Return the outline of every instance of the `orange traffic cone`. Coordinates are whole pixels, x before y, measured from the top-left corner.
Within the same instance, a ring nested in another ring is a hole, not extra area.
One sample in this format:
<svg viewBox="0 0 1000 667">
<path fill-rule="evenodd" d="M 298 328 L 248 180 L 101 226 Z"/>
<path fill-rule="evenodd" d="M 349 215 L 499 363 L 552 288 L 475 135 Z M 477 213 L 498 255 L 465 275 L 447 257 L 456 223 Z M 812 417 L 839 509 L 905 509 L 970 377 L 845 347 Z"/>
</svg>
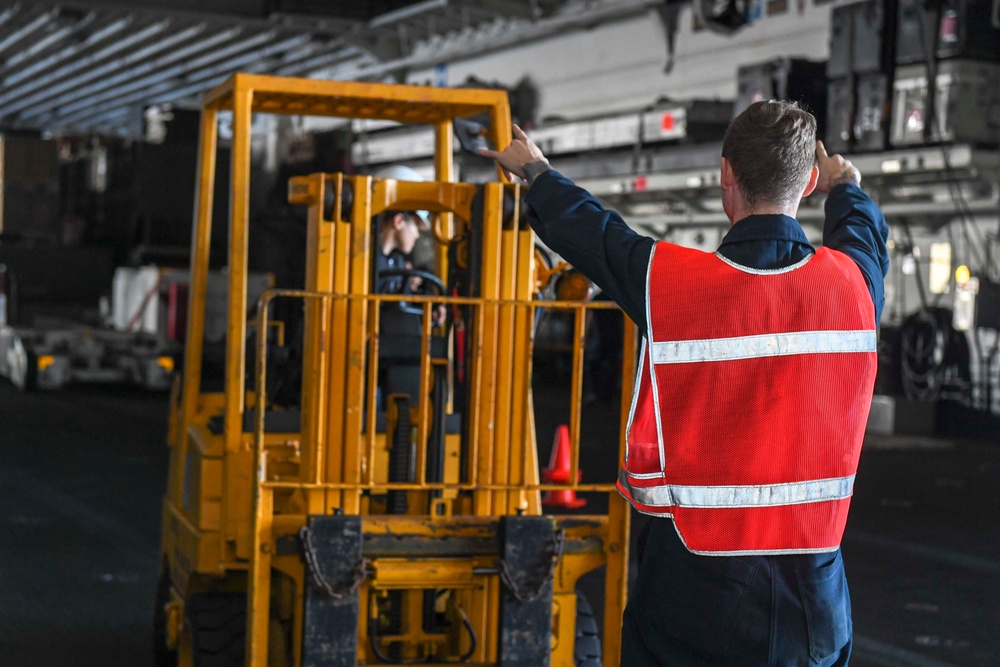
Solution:
<svg viewBox="0 0 1000 667">
<path fill-rule="evenodd" d="M 549 466 L 541 471 L 542 481 L 548 483 L 568 483 L 571 463 L 571 447 L 568 426 L 564 424 L 557 427 L 550 456 Z M 564 489 L 546 492 L 542 500 L 543 506 L 571 509 L 581 508 L 587 504 L 587 499 L 577 498 L 574 489 Z M 582 470 L 578 470 L 577 481 L 582 478 Z"/>
</svg>

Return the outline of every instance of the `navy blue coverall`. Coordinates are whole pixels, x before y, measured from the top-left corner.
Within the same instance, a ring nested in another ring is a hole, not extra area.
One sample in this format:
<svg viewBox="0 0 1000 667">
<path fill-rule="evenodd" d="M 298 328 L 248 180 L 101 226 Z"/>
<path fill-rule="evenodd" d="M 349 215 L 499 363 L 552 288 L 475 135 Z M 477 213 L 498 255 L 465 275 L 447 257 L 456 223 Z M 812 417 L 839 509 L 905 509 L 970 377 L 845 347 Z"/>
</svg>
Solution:
<svg viewBox="0 0 1000 667">
<path fill-rule="evenodd" d="M 830 553 L 798 555 L 723 557 L 694 555 L 684 548 L 670 518 L 652 518 L 638 548 L 639 572 L 623 617 L 621 667 L 729 665 L 738 666 L 841 666 L 847 664 L 853 643 L 850 601 L 840 549 Z M 596 283 L 645 333 L 645 283 L 653 239 L 635 233 L 615 211 L 605 210 L 592 195 L 552 169 L 539 175 L 527 193 L 528 221 L 542 241 Z M 884 305 L 884 278 L 889 267 L 885 242 L 889 233 L 883 214 L 861 188 L 851 183 L 834 186 L 826 200 L 823 245 L 845 253 L 857 263 L 870 289 L 877 323 Z M 774 269 L 792 265 L 815 251 L 796 220 L 786 215 L 752 215 L 737 222 L 725 236 L 717 252 L 734 262 L 756 269 Z"/>
</svg>

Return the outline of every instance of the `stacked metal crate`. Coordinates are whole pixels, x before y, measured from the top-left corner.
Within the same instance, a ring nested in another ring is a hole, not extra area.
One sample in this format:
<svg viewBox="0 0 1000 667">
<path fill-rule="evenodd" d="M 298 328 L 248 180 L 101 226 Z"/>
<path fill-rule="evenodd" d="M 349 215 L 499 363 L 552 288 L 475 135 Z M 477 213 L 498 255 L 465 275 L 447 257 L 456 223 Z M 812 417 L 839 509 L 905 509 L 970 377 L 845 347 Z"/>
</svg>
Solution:
<svg viewBox="0 0 1000 667">
<path fill-rule="evenodd" d="M 818 123 L 820 135 L 824 132 L 827 106 L 827 93 L 823 62 L 792 58 L 779 58 L 771 61 L 739 67 L 737 77 L 737 99 L 733 109 L 734 117 L 739 114 L 754 102 L 769 99 L 784 99 L 798 102 L 815 115 Z"/>
<path fill-rule="evenodd" d="M 830 152 L 867 152 L 884 150 L 888 144 L 888 138 L 896 33 L 896 0 L 870 0 L 866 2 L 837 6 L 832 10 L 830 52 L 826 70 L 828 81 L 828 122 L 825 142 Z"/>
<path fill-rule="evenodd" d="M 899 0 L 898 27 L 892 125 L 892 143 L 899 146 L 938 142 L 963 142 L 992 146 L 1000 144 L 1000 4 L 992 0 L 944 0 L 928 6 L 923 0 Z M 932 72 L 935 83 L 932 91 L 927 87 Z"/>
</svg>

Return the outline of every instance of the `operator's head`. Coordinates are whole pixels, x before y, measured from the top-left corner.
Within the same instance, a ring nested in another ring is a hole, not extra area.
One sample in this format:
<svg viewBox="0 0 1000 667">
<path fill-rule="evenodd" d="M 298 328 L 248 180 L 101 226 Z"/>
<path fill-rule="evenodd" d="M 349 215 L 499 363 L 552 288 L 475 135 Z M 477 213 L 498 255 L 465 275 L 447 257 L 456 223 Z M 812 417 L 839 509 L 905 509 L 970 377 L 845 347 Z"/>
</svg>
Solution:
<svg viewBox="0 0 1000 667">
<path fill-rule="evenodd" d="M 428 229 L 429 216 L 427 211 L 388 210 L 380 215 L 379 224 L 379 231 L 380 243 L 384 252 L 397 250 L 407 255 L 411 253 L 419 238 L 422 230 Z M 377 178 L 421 182 L 425 180 L 420 174 L 410 167 L 399 165 L 382 168 L 373 175 Z"/>
<path fill-rule="evenodd" d="M 816 120 L 812 114 L 802 109 L 794 102 L 770 100 L 754 103 L 732 121 L 725 136 L 722 152 L 722 184 L 724 208 L 731 221 L 736 222 L 745 215 L 756 213 L 784 213 L 794 216 L 802 197 L 812 192 L 818 175 L 816 167 Z"/>
<path fill-rule="evenodd" d="M 379 235 L 383 251 L 397 250 L 408 256 L 411 253 L 419 238 L 422 230 L 426 230 L 428 226 L 425 220 L 414 211 L 387 211 L 380 215 Z"/>
</svg>

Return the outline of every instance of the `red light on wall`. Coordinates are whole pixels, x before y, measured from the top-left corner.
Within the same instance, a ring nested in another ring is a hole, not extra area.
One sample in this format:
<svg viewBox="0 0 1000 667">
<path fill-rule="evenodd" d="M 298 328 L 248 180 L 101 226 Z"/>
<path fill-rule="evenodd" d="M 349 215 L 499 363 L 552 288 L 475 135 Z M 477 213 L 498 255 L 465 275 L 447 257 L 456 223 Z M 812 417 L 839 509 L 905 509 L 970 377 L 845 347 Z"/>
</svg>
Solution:
<svg viewBox="0 0 1000 667">
<path fill-rule="evenodd" d="M 636 176 L 633 182 L 634 191 L 640 192 L 646 190 L 647 186 L 647 176 Z"/>
<path fill-rule="evenodd" d="M 673 113 L 663 113 L 661 120 L 661 129 L 665 132 L 669 132 L 673 130 L 675 126 L 675 119 Z"/>
</svg>

